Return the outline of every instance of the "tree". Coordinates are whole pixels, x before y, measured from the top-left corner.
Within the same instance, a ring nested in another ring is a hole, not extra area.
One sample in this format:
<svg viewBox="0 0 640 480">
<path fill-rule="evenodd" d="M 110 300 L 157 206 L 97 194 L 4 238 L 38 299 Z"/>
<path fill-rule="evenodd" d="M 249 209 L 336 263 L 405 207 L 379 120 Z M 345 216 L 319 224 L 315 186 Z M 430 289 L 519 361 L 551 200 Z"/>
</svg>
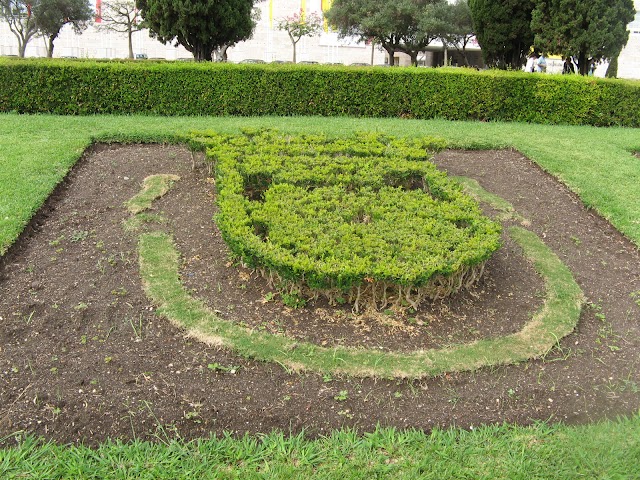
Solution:
<svg viewBox="0 0 640 480">
<path fill-rule="evenodd" d="M 15 35 L 18 40 L 18 56 L 24 58 L 27 45 L 32 38 L 37 34 L 38 30 L 35 16 L 32 8 L 37 5 L 39 0 L 0 0 L 0 15 L 7 23 L 11 32 Z"/>
<path fill-rule="evenodd" d="M 531 25 L 535 35 L 535 46 L 551 54 L 571 55 L 576 59 L 579 73 L 586 76 L 592 65 L 604 59 L 616 59 L 629 38 L 629 33 L 626 26 L 634 19 L 635 11 L 633 0 L 591 0 L 587 2 L 582 0 L 535 0 L 535 7 L 533 11 Z"/>
<path fill-rule="evenodd" d="M 618 56 L 620 55 L 616 55 L 615 57 L 611 59 L 606 72 L 605 75 L 606 78 L 615 78 L 617 77 L 618 65 Z"/>
<path fill-rule="evenodd" d="M 183 46 L 192 53 L 197 61 L 211 61 L 213 52 L 225 45 L 229 45 L 250 38 L 256 23 L 256 16 L 253 11 L 253 7 L 256 0 L 136 0 L 136 4 L 144 20 L 144 24 L 150 31 L 151 36 L 165 43 L 174 41 Z"/>
<path fill-rule="evenodd" d="M 428 16 L 433 7 L 444 4 L 446 0 L 396 0 L 396 3 L 391 5 L 394 7 L 392 18 L 399 39 L 398 50 L 410 56 L 412 66 L 416 66 L 418 54 L 426 49 L 431 42 L 439 37 L 437 29 L 428 28 L 429 23 L 422 23 L 422 26 L 428 26 L 422 29 L 420 19 Z"/>
<path fill-rule="evenodd" d="M 72 26 L 76 34 L 80 34 L 88 26 L 88 22 L 92 19 L 95 13 L 87 1 L 88 0 L 40 0 L 33 8 L 33 12 L 36 18 L 36 24 L 38 29 L 38 33 L 47 39 L 47 55 L 50 59 L 53 54 L 54 42 L 63 27 L 68 24 Z"/>
<path fill-rule="evenodd" d="M 143 29 L 142 20 L 136 7 L 135 0 L 108 0 L 101 3 L 100 23 L 96 25 L 98 30 L 107 30 L 126 34 L 128 39 L 128 58 L 132 59 L 134 58 L 132 37 L 134 33 Z"/>
<path fill-rule="evenodd" d="M 469 0 L 468 4 L 470 8 L 477 39 L 481 47 L 485 63 L 490 66 L 504 69 L 508 68 L 520 69 L 524 63 L 533 43 L 534 37 L 531 27 L 531 16 L 534 5 L 534 0 Z"/>
<path fill-rule="evenodd" d="M 457 50 L 462 57 L 466 66 L 470 65 L 467 55 L 466 48 L 469 42 L 475 35 L 471 13 L 467 0 L 456 0 L 456 3 L 441 3 L 430 6 L 421 20 L 420 24 L 420 28 L 425 31 L 430 31 L 438 34 L 439 38 L 442 40 L 445 53 L 445 64 L 447 47 L 452 46 Z"/>
<path fill-rule="evenodd" d="M 300 39 L 305 36 L 309 36 L 311 37 L 319 34 L 323 26 L 322 18 L 318 15 L 314 13 L 305 15 L 302 9 L 300 12 L 284 18 L 279 21 L 277 29 L 286 31 L 288 34 L 293 46 L 293 63 L 296 63 L 296 46 Z"/>
<path fill-rule="evenodd" d="M 362 41 L 371 40 L 378 44 L 387 52 L 389 63 L 393 66 L 393 59 L 399 43 L 399 38 L 392 30 L 392 26 L 386 14 L 389 8 L 389 2 L 382 0 L 334 0 L 329 10 L 325 12 L 325 17 L 332 28 L 336 29 L 341 37 L 355 37 Z"/>
<path fill-rule="evenodd" d="M 419 27 L 420 19 L 425 13 L 427 5 L 444 2 L 444 0 L 398 0 L 391 2 L 384 0 L 334 0 L 330 10 L 324 14 L 332 27 L 336 28 L 342 37 L 355 36 L 362 40 L 371 40 L 379 44 L 387 53 L 392 64 L 395 51 L 400 51 L 410 56 L 413 65 L 417 65 L 417 54 L 438 36 Z"/>
</svg>

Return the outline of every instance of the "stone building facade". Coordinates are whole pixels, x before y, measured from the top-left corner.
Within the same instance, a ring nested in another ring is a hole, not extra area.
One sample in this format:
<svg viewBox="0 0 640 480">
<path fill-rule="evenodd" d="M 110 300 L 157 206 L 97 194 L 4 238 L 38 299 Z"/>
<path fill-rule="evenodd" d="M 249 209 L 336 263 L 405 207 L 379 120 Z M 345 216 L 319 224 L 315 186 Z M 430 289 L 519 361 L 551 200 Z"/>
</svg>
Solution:
<svg viewBox="0 0 640 480">
<path fill-rule="evenodd" d="M 280 19 L 301 11 L 320 14 L 331 6 L 331 0 L 262 0 L 255 5 L 260 11 L 260 17 L 252 38 L 230 48 L 227 53 L 229 62 L 238 62 L 249 59 L 268 62 L 279 61 L 291 61 L 293 54 L 292 45 L 287 33 L 276 28 Z M 409 65 L 409 57 L 398 52 L 393 60 L 388 58 L 386 52 L 379 47 L 352 39 L 342 39 L 327 27 L 317 37 L 303 37 L 297 45 L 297 61 L 327 63 L 384 65 L 388 64 Z M 77 36 L 69 26 L 64 27 L 55 43 L 54 57 L 100 58 L 113 59 L 128 57 L 128 46 L 125 34 L 97 30 L 92 24 L 83 34 Z M 191 59 L 192 55 L 181 46 L 167 45 L 150 38 L 148 31 L 144 30 L 133 34 L 133 52 L 152 58 L 172 60 Z M 636 15 L 636 19 L 629 25 L 630 35 L 628 43 L 620 56 L 618 73 L 619 77 L 640 79 L 640 15 Z M 463 65 L 460 57 L 452 47 L 445 53 L 441 42 L 435 41 L 419 57 L 419 64 L 425 66 L 436 66 L 445 64 Z M 0 22 L 0 55 L 18 55 L 18 41 L 5 23 Z M 43 38 L 33 38 L 27 48 L 26 57 L 46 57 L 46 46 Z M 468 56 L 472 66 L 483 67 L 480 49 L 477 42 L 472 41 L 468 49 Z M 596 71 L 596 75 L 603 76 L 607 66 L 600 66 Z M 640 0 L 635 0 L 636 10 L 640 10 Z"/>
</svg>

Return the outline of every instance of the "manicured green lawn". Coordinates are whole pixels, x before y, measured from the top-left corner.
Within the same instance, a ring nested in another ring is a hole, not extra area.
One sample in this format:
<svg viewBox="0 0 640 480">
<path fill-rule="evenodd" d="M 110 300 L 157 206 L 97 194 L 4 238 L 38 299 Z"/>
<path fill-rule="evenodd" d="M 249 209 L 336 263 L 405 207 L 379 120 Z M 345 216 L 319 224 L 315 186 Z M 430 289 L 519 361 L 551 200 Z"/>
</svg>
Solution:
<svg viewBox="0 0 640 480">
<path fill-rule="evenodd" d="M 468 431 L 453 429 L 429 433 L 385 430 L 364 436 L 342 431 L 314 441 L 277 434 L 257 438 L 204 440 L 188 443 L 173 441 L 163 443 L 103 444 L 97 449 L 39 444 L 28 438 L 17 448 L 0 450 L 0 478 L 308 478 L 511 478 L 636 478 L 640 461 L 640 415 L 634 418 L 577 427 L 537 425 L 531 427 L 491 426 Z M 635 243 L 640 246 L 640 160 L 632 155 L 640 149 L 640 129 L 561 127 L 518 124 L 339 118 L 189 118 L 100 116 L 88 117 L 32 116 L 0 114 L 0 255 L 6 251 L 53 189 L 93 141 L 174 141 L 191 130 L 210 129 L 232 133 L 243 127 L 272 127 L 289 132 L 323 132 L 331 136 L 366 130 L 401 136 L 434 135 L 446 138 L 453 148 L 515 148 L 564 182 L 581 197 L 584 203 L 600 212 Z"/>
<path fill-rule="evenodd" d="M 171 441 L 159 442 L 107 442 L 96 448 L 43 444 L 28 438 L 17 448 L 0 450 L 0 477 L 4 479 L 193 479 L 261 478 L 286 479 L 290 478 L 343 479 L 485 479 L 489 480 L 576 479 L 635 479 L 640 465 L 640 416 L 631 420 L 601 423 L 575 427 L 537 425 L 526 427 L 507 425 L 483 427 L 469 431 L 456 429 L 434 430 L 429 434 L 413 430 L 381 429 L 361 436 L 352 431 L 335 431 L 329 436 L 311 440 L 302 435 L 292 436 L 275 433 L 266 436 L 233 438 L 227 436 L 190 442 Z"/>
</svg>

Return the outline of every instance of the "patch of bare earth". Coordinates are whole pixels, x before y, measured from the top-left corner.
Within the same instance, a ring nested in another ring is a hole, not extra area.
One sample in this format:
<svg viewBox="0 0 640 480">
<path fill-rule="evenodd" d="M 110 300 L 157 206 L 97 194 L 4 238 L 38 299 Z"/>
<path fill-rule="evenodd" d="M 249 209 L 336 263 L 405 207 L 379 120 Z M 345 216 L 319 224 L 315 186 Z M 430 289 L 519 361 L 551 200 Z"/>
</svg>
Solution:
<svg viewBox="0 0 640 480">
<path fill-rule="evenodd" d="M 189 289 L 227 320 L 324 345 L 349 345 L 400 351 L 438 347 L 517 332 L 542 302 L 543 283 L 509 238 L 488 264 L 484 278 L 472 290 L 413 312 L 355 316 L 348 307 L 334 309 L 321 301 L 294 311 L 283 306 L 263 279 L 233 263 L 212 219 L 215 212 L 215 186 L 207 171 L 183 146 L 97 146 L 87 153 L 0 262 L 0 439 L 21 431 L 62 442 L 98 443 L 108 438 L 193 438 L 223 432 L 268 432 L 274 429 L 318 435 L 345 425 L 368 431 L 378 425 L 427 429 L 454 425 L 464 427 L 505 421 L 525 424 L 537 419 L 575 423 L 636 412 L 640 404 L 640 304 L 640 254 L 636 248 L 598 215 L 584 208 L 578 198 L 516 151 L 449 151 L 437 156 L 437 163 L 451 174 L 476 178 L 484 188 L 511 202 L 519 213 L 531 221 L 531 227 L 570 268 L 592 306 L 584 309 L 577 329 L 543 360 L 410 382 L 385 379 L 359 379 L 290 373 L 276 364 L 258 363 L 183 337 L 183 333 L 158 316 L 142 290 L 138 269 L 137 232 L 126 232 L 122 224 L 130 215 L 122 204 L 139 191 L 143 178 L 154 173 L 176 174 L 182 178 L 167 195 L 154 203 L 153 213 L 163 215 L 167 222 L 152 226 L 173 233 L 182 256 L 182 279 Z"/>
</svg>

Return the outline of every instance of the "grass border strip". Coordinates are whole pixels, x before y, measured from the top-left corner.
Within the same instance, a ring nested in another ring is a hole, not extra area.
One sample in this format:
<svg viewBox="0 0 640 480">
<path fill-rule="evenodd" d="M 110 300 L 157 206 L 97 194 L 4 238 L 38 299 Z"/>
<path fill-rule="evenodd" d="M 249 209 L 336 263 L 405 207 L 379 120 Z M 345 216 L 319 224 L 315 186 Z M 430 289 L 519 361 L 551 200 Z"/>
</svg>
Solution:
<svg viewBox="0 0 640 480">
<path fill-rule="evenodd" d="M 456 181 L 462 185 L 464 191 L 478 201 L 487 203 L 494 209 L 500 212 L 498 219 L 503 221 L 508 220 L 513 220 L 518 222 L 525 227 L 532 223 L 516 211 L 511 203 L 499 196 L 485 190 L 478 181 L 472 178 L 461 176 L 451 176 L 450 178 Z"/>
<path fill-rule="evenodd" d="M 145 177 L 142 183 L 142 190 L 135 195 L 124 204 L 130 213 L 137 214 L 151 208 L 153 201 L 163 196 L 171 189 L 174 182 L 180 180 L 179 175 L 169 174 L 156 174 Z"/>
<path fill-rule="evenodd" d="M 141 235 L 139 246 L 140 270 L 146 294 L 158 308 L 158 313 L 166 317 L 175 325 L 186 330 L 187 335 L 213 345 L 224 346 L 243 356 L 261 361 L 276 362 L 295 371 L 329 372 L 360 377 L 370 376 L 388 378 L 421 378 L 457 371 L 469 371 L 489 366 L 516 363 L 545 355 L 563 337 L 572 332 L 579 318 L 584 296 L 569 270 L 551 250 L 533 233 L 519 227 L 511 227 L 508 232 L 523 249 L 525 256 L 533 262 L 536 270 L 545 280 L 546 293 L 543 305 L 521 331 L 500 338 L 481 340 L 467 344 L 442 349 L 420 350 L 408 353 L 385 352 L 368 349 L 340 347 L 328 348 L 305 342 L 298 342 L 283 336 L 250 330 L 218 317 L 199 300 L 192 298 L 180 281 L 179 266 L 179 255 L 170 236 L 163 232 L 152 232 Z"/>
</svg>

